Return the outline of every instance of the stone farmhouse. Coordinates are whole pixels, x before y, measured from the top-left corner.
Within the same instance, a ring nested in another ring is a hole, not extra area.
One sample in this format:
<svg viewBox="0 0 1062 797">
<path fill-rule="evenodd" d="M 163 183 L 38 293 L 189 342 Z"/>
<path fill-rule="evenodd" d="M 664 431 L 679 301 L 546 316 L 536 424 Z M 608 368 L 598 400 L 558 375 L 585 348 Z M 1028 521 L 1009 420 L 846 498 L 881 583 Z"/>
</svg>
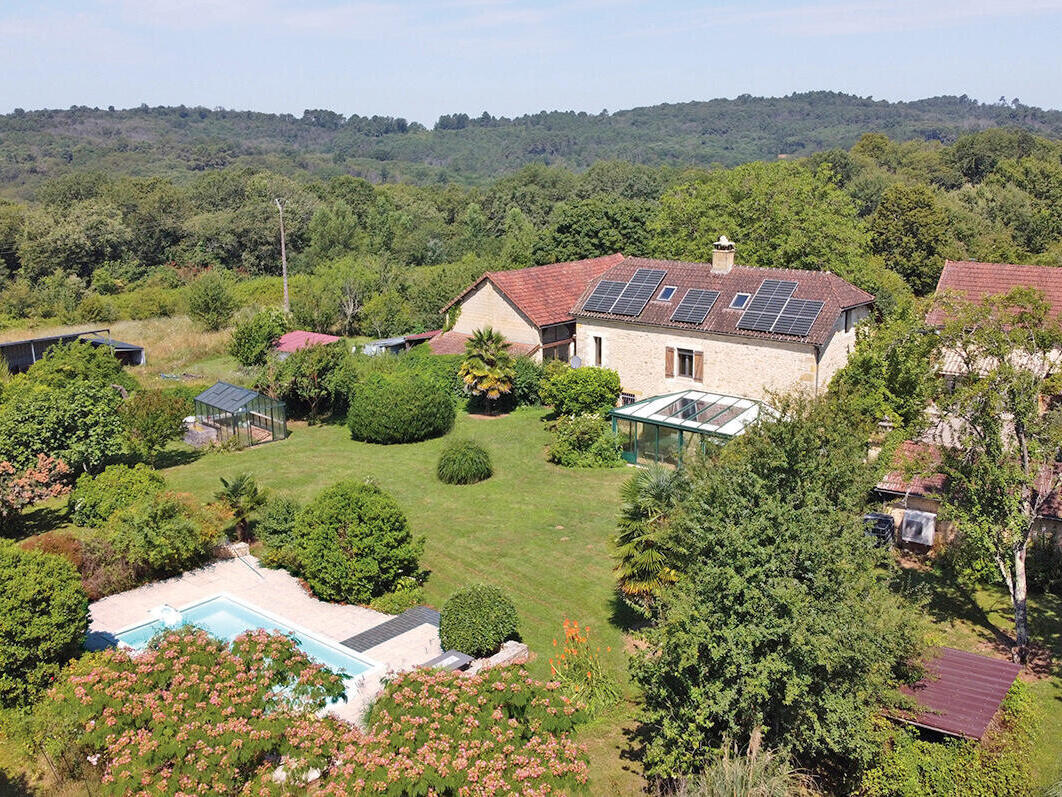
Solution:
<svg viewBox="0 0 1062 797">
<path fill-rule="evenodd" d="M 515 354 L 529 356 L 538 361 L 553 359 L 568 361 L 574 353 L 576 334 L 575 320 L 570 311 L 587 286 L 607 270 L 624 260 L 622 253 L 607 256 L 507 271 L 487 271 L 481 278 L 443 308 L 442 312 L 457 315 L 452 328 L 432 338 L 428 343 L 435 354 L 455 354 L 465 352 L 465 343 L 474 331 L 489 326 L 502 333 L 511 344 L 510 351 Z"/>
<path fill-rule="evenodd" d="M 619 373 L 626 403 L 692 389 L 763 400 L 770 393 L 802 389 L 814 395 L 826 389 L 831 378 L 845 363 L 855 344 L 856 325 L 869 316 L 874 297 L 829 272 L 736 266 L 734 245 L 723 237 L 715 246 L 712 264 L 626 258 L 594 280 L 575 305 L 577 352 L 582 364 L 611 368 Z"/>
</svg>

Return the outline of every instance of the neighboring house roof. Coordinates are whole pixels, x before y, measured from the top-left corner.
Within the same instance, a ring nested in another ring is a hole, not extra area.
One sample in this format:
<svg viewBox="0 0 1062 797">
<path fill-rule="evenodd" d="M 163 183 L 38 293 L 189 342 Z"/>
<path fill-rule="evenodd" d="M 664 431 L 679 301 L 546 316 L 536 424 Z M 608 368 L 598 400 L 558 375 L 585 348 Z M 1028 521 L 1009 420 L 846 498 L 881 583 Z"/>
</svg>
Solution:
<svg viewBox="0 0 1062 797">
<path fill-rule="evenodd" d="M 819 345 L 829 341 L 839 313 L 847 309 L 872 303 L 875 297 L 831 273 L 790 269 L 735 266 L 727 273 L 713 273 L 709 264 L 630 257 L 610 269 L 584 291 L 571 314 L 579 318 L 601 318 L 654 326 L 740 336 L 746 338 L 803 342 Z M 788 280 L 798 282 L 793 298 L 825 302 L 824 306 L 806 336 L 799 336 L 739 329 L 736 325 L 743 314 L 743 309 L 729 309 L 737 293 L 755 294 L 765 279 Z M 586 311 L 583 306 L 600 280 L 627 282 L 641 267 L 667 271 L 659 287 L 673 286 L 677 289 L 668 301 L 656 301 L 657 290 L 638 316 Z M 672 321 L 671 316 L 689 289 L 716 290 L 720 293 L 701 325 Z"/>
<path fill-rule="evenodd" d="M 945 479 L 943 474 L 927 471 L 938 466 L 941 460 L 940 450 L 935 446 L 930 444 L 905 441 L 898 448 L 893 459 L 894 470 L 887 473 L 877 485 L 876 489 L 882 492 L 929 497 L 939 496 L 943 490 Z"/>
<path fill-rule="evenodd" d="M 571 308 L 589 284 L 610 268 L 625 259 L 621 253 L 576 261 L 563 262 L 509 271 L 489 271 L 457 297 L 442 308 L 442 313 L 447 311 L 486 281 L 490 281 L 512 304 L 536 326 L 541 327 L 573 321 Z"/>
<path fill-rule="evenodd" d="M 902 686 L 900 691 L 917 702 L 922 710 L 898 713 L 896 718 L 908 723 L 950 735 L 979 740 L 983 737 L 1011 686 L 1022 668 L 1018 664 L 945 647 L 939 648 L 926 664 L 926 677 L 914 684 Z"/>
<path fill-rule="evenodd" d="M 408 343 L 413 343 L 430 340 L 432 338 L 440 334 L 443 330 L 435 330 L 427 332 L 405 335 L 405 341 Z"/>
<path fill-rule="evenodd" d="M 452 331 L 448 331 L 439 334 L 427 342 L 433 354 L 441 355 L 454 354 L 464 354 L 466 350 L 466 342 L 470 339 L 470 335 Z M 508 351 L 515 356 L 530 356 L 540 347 L 536 344 L 530 344 L 510 342 Z"/>
<path fill-rule="evenodd" d="M 936 293 L 952 292 L 965 297 L 971 301 L 978 302 L 989 296 L 1003 294 L 1017 287 L 1029 287 L 1042 291 L 1051 309 L 1050 313 L 1053 318 L 1062 315 L 1062 269 L 1056 267 L 947 260 L 937 283 Z M 927 323 L 936 327 L 944 322 L 945 314 L 943 308 L 935 307 L 927 314 Z"/>
<path fill-rule="evenodd" d="M 294 330 L 281 336 L 274 347 L 276 351 L 290 353 L 312 345 L 322 345 L 336 342 L 342 339 L 336 336 L 301 330 Z"/>
</svg>

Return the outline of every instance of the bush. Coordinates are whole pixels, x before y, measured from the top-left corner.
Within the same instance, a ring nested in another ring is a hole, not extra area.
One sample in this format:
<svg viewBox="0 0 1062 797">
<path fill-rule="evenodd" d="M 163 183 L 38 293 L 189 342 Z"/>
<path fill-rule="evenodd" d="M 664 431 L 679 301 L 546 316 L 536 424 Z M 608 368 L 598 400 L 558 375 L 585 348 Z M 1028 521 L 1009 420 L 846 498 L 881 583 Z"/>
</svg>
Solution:
<svg viewBox="0 0 1062 797">
<path fill-rule="evenodd" d="M 177 392 L 156 389 L 136 392 L 121 406 L 121 415 L 131 447 L 136 454 L 147 461 L 154 463 L 168 443 L 181 437 L 184 429 L 183 421 L 193 410 L 193 402 Z"/>
<path fill-rule="evenodd" d="M 278 496 L 268 501 L 263 508 L 254 528 L 255 536 L 270 548 L 280 549 L 289 547 L 293 541 L 293 533 L 297 516 L 301 507 L 297 500 L 283 496 Z"/>
<path fill-rule="evenodd" d="M 237 307 L 237 303 L 230 289 L 227 278 L 220 272 L 211 270 L 201 276 L 189 287 L 187 295 L 188 311 L 191 318 L 196 321 L 207 330 L 215 331 L 223 328 L 230 322 Z"/>
<path fill-rule="evenodd" d="M 445 603 L 441 611 L 440 638 L 444 650 L 453 649 L 474 657 L 490 656 L 497 652 L 503 642 L 518 637 L 518 616 L 512 601 L 502 590 L 490 585 L 478 584 L 466 587 L 452 594 Z"/>
<path fill-rule="evenodd" d="M 132 467 L 121 465 L 112 465 L 96 476 L 85 474 L 79 477 L 67 503 L 71 510 L 71 518 L 78 526 L 98 527 L 108 520 L 118 509 L 156 495 L 165 489 L 165 481 L 160 474 L 142 463 Z"/>
<path fill-rule="evenodd" d="M 367 374 L 356 383 L 350 395 L 348 413 L 348 424 L 353 438 L 367 442 L 388 444 L 414 442 L 446 434 L 452 427 L 456 416 L 455 402 L 451 394 L 434 379 L 413 370 L 403 369 L 398 371 Z"/>
<path fill-rule="evenodd" d="M 182 572 L 204 561 L 220 537 L 220 528 L 205 522 L 199 511 L 186 500 L 172 493 L 159 493 L 134 504 L 118 510 L 108 521 L 106 530 L 108 540 L 116 552 L 128 562 L 139 577 L 164 577 Z"/>
<path fill-rule="evenodd" d="M 597 367 L 565 368 L 549 367 L 541 383 L 540 396 L 543 403 L 553 407 L 558 415 L 606 414 L 615 407 L 621 390 L 618 374 L 614 371 Z"/>
<path fill-rule="evenodd" d="M 234 328 L 229 346 L 229 352 L 241 365 L 247 367 L 263 365 L 277 339 L 287 331 L 288 325 L 283 313 L 278 308 L 271 308 L 258 313 L 249 320 L 239 324 Z"/>
<path fill-rule="evenodd" d="M 50 346 L 40 359 L 29 368 L 25 378 L 32 383 L 53 388 L 63 388 L 76 381 L 84 381 L 106 386 L 119 385 L 128 391 L 139 389 L 138 381 L 126 371 L 109 346 L 96 346 L 82 341 Z"/>
<path fill-rule="evenodd" d="M 485 480 L 494 474 L 490 456 L 484 447 L 472 440 L 454 441 L 444 449 L 437 464 L 437 475 L 440 481 L 449 484 L 470 484 Z"/>
<path fill-rule="evenodd" d="M 21 549 L 10 543 L 2 543 L 0 547 L 0 705 L 15 706 L 28 704 L 57 676 L 63 664 L 78 653 L 88 626 L 88 601 L 77 572 L 69 562 L 59 556 Z"/>
<path fill-rule="evenodd" d="M 548 454 L 549 461 L 570 468 L 607 468 L 622 465 L 621 446 L 617 435 L 613 432 L 610 424 L 596 415 L 582 415 L 560 418 L 556 423 Z"/>
<path fill-rule="evenodd" d="M 407 519 L 395 500 L 376 486 L 356 481 L 345 481 L 325 490 L 298 514 L 294 529 L 300 572 L 316 596 L 322 599 L 354 603 L 365 603 L 392 590 L 405 577 L 416 576 L 424 540 L 414 538 L 408 527 Z"/>
<path fill-rule="evenodd" d="M 514 369 L 513 386 L 511 394 L 516 406 L 532 406 L 540 403 L 540 385 L 545 373 L 543 366 L 527 356 L 519 356 L 514 359 Z"/>
<path fill-rule="evenodd" d="M 408 609 L 425 604 L 424 589 L 415 579 L 407 577 L 401 580 L 399 584 L 391 591 L 374 599 L 370 604 L 371 609 L 388 614 L 400 614 Z"/>
<path fill-rule="evenodd" d="M 944 794 L 962 795 L 966 797 L 993 797 L 997 795 L 1033 795 L 1030 759 L 1037 720 L 1027 686 L 1018 679 L 1011 688 L 1002 705 L 999 724 L 992 726 L 982 742 L 963 740 L 931 741 L 920 738 L 916 730 L 894 726 L 881 720 L 882 751 L 874 767 L 865 772 L 859 793 L 868 797 L 933 797 Z"/>
</svg>

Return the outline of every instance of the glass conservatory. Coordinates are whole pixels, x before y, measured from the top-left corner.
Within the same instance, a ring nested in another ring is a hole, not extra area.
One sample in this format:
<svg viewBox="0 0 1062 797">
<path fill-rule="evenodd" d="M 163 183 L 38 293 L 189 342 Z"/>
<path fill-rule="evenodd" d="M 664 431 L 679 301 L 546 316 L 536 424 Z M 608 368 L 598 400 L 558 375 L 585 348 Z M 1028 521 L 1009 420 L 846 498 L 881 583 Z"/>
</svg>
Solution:
<svg viewBox="0 0 1062 797">
<path fill-rule="evenodd" d="M 721 442 L 742 433 L 746 427 L 758 419 L 765 406 L 757 400 L 694 390 L 679 393 L 657 396 L 616 408 L 611 413 L 613 428 L 620 436 L 623 457 L 627 462 L 655 461 L 677 465 L 692 446 L 701 451 L 708 441 Z"/>
<path fill-rule="evenodd" d="M 214 431 L 213 438 L 221 444 L 237 437 L 241 447 L 286 438 L 286 410 L 283 402 L 275 400 L 255 391 L 219 381 L 196 397 L 194 401 L 195 424 Z"/>
</svg>

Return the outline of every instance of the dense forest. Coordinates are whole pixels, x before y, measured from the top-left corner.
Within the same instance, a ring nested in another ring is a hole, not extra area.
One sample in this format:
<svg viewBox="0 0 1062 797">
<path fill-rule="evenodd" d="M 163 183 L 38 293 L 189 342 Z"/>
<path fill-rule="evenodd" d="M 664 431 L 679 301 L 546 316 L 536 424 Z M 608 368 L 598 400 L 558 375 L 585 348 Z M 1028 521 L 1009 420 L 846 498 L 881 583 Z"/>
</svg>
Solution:
<svg viewBox="0 0 1062 797">
<path fill-rule="evenodd" d="M 165 176 L 184 183 L 205 170 L 243 166 L 274 171 L 301 179 L 351 174 L 375 182 L 456 182 L 479 185 L 533 162 L 582 170 L 600 160 L 621 160 L 653 166 L 733 166 L 747 161 L 803 156 L 830 148 L 849 148 L 866 132 L 882 132 L 894 140 L 954 141 L 959 135 L 991 127 L 1020 127 L 1048 137 L 1062 136 L 1062 113 L 1023 105 L 1017 99 L 985 105 L 967 97 L 940 97 L 897 103 L 831 92 L 812 92 L 777 98 L 751 97 L 660 105 L 607 113 L 544 111 L 511 119 L 455 113 L 439 117 L 432 130 L 401 118 L 345 116 L 328 110 L 307 110 L 300 116 L 178 106 L 123 110 L 76 107 L 66 110 L 16 111 L 0 118 L 0 196 L 29 199 L 40 182 L 71 172 L 92 169 L 133 176 Z"/>
<path fill-rule="evenodd" d="M 438 328 L 440 306 L 483 271 L 615 253 L 693 260 L 710 259 L 711 242 L 724 233 L 737 242 L 739 263 L 832 270 L 874 293 L 884 314 L 932 290 L 945 258 L 1062 265 L 1062 141 L 1013 126 L 962 133 L 948 144 L 936 138 L 899 140 L 877 132 L 862 134 L 849 148 L 833 147 L 798 158 L 759 160 L 735 166 L 652 165 L 624 159 L 598 160 L 585 169 L 535 163 L 475 186 L 455 181 L 374 183 L 351 174 L 289 168 L 335 142 L 350 120 L 322 116 L 315 122 L 254 115 L 189 112 L 195 120 L 213 119 L 235 137 L 244 123 L 263 125 L 257 142 L 279 134 L 266 120 L 293 131 L 288 154 L 264 157 L 276 168 L 219 162 L 177 175 L 140 176 L 138 164 L 150 162 L 155 148 L 165 147 L 172 167 L 185 153 L 177 137 L 147 135 L 180 118 L 177 111 L 116 112 L 118 119 L 142 125 L 145 150 L 98 152 L 83 169 L 75 156 L 70 169 L 0 201 L 0 328 L 48 318 L 71 324 L 184 313 L 189 289 L 208 271 L 222 275 L 240 304 L 274 303 L 281 264 L 278 201 L 283 205 L 295 324 L 315 330 L 378 336 Z M 436 131 L 378 132 L 378 139 L 466 134 L 471 128 L 489 136 L 525 126 L 520 120 L 491 124 L 444 117 Z M 972 114 L 961 123 L 1027 110 L 962 103 Z M 81 114 L 78 129 L 102 129 L 104 112 L 64 111 L 66 122 Z M 5 118 L 43 127 L 48 111 Z M 1045 127 L 1060 114 L 1035 112 Z M 397 121 L 361 120 L 364 125 L 397 126 Z M 65 127 L 57 114 L 51 129 Z M 747 139 L 730 135 L 735 147 Z"/>
</svg>

